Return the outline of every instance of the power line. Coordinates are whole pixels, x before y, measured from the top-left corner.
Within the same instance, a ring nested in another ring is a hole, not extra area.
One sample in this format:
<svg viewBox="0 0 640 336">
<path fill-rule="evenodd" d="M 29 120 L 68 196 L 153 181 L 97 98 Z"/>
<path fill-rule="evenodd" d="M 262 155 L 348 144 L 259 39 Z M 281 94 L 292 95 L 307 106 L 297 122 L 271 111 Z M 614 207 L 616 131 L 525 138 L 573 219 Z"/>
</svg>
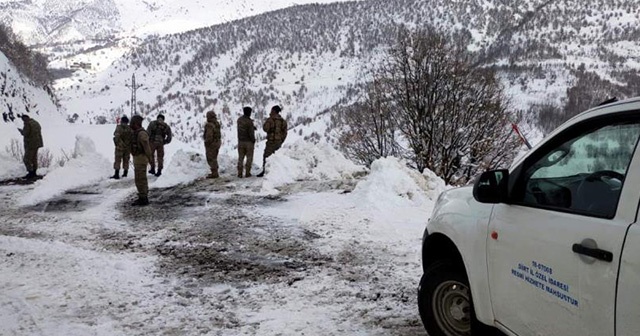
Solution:
<svg viewBox="0 0 640 336">
<path fill-rule="evenodd" d="M 126 87 L 130 88 L 132 94 L 131 95 L 131 103 L 130 101 L 131 107 L 131 116 L 133 116 L 137 114 L 136 108 L 137 102 L 137 98 L 136 93 L 138 89 L 144 86 L 143 84 L 136 84 L 135 73 L 134 73 L 131 80 L 131 84 L 125 84 Z"/>
</svg>

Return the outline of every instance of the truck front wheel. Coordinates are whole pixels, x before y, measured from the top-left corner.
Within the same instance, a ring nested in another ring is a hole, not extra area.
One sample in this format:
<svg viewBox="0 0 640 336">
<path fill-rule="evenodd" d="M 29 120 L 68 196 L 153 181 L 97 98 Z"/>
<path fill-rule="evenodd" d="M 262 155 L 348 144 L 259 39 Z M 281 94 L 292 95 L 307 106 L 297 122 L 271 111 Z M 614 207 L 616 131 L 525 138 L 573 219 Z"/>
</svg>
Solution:
<svg viewBox="0 0 640 336">
<path fill-rule="evenodd" d="M 418 301 L 420 316 L 427 331 L 430 336 L 471 336 L 473 330 L 476 335 L 478 331 L 472 327 L 479 324 L 475 319 L 472 298 L 467 277 L 463 271 L 459 271 L 449 263 L 438 263 L 426 270 L 421 280 L 418 292 Z"/>
</svg>

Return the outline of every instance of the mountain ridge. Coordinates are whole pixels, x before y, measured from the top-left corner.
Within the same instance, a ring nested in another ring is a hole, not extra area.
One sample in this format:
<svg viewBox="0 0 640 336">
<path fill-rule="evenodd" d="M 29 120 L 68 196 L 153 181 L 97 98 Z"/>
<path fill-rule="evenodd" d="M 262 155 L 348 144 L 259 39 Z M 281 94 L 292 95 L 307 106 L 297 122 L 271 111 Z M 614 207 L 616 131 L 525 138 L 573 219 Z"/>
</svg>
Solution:
<svg viewBox="0 0 640 336">
<path fill-rule="evenodd" d="M 640 45 L 639 13 L 633 11 L 633 0 L 600 0 L 587 3 L 572 0 L 554 1 L 531 0 L 512 4 L 495 0 L 477 0 L 464 2 L 401 0 L 393 2 L 370 0 L 324 4 L 299 5 L 212 26 L 169 35 L 151 35 L 132 50 L 123 46 L 113 58 L 100 56 L 102 52 L 109 54 L 111 49 L 95 46 L 78 56 L 101 63 L 98 70 L 77 71 L 73 76 L 57 80 L 56 86 L 68 115 L 79 114 L 78 122 L 92 123 L 110 121 L 130 111 L 129 100 L 131 93 L 124 85 L 134 72 L 145 86 L 138 93 L 138 111 L 151 119 L 158 113 L 165 114 L 181 139 L 188 142 L 199 141 L 205 111 L 214 109 L 225 127 L 225 138 L 233 144 L 233 126 L 242 106 L 253 105 L 258 123 L 272 104 L 283 104 L 285 114 L 298 136 L 306 140 L 331 139 L 335 124 L 331 117 L 333 111 L 358 99 L 358 89 L 395 41 L 397 29 L 401 25 L 417 28 L 428 25 L 467 35 L 470 45 L 484 65 L 498 68 L 514 110 L 526 111 L 533 103 L 550 102 L 560 105 L 566 102 L 568 89 L 574 86 L 583 72 L 594 73 L 603 80 L 628 87 L 629 94 L 637 94 Z M 64 67 L 62 56 L 54 65 Z"/>
</svg>

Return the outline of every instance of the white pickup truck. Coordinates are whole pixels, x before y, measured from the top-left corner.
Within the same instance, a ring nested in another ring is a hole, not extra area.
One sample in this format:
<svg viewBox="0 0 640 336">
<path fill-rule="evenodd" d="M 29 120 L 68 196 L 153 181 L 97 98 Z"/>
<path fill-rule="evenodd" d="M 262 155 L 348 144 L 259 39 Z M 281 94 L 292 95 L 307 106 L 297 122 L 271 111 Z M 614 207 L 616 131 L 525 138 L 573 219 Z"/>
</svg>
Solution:
<svg viewBox="0 0 640 336">
<path fill-rule="evenodd" d="M 506 170 L 488 171 L 478 178 L 474 186 L 450 190 L 440 195 L 424 234 L 422 254 L 424 274 L 420 283 L 418 298 L 420 315 L 430 336 L 488 335 L 498 331 L 507 335 L 598 336 L 640 336 L 640 227 L 638 220 L 640 197 L 640 153 L 637 149 L 640 135 L 640 97 L 594 108 L 569 120 Z"/>
</svg>

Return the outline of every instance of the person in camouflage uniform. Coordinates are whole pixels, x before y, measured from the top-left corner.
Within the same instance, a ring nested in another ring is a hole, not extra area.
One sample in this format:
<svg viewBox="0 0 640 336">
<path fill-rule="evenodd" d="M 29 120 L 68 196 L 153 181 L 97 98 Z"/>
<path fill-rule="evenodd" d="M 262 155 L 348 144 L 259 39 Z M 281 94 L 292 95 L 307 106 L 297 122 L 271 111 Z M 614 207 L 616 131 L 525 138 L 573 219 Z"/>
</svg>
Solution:
<svg viewBox="0 0 640 336">
<path fill-rule="evenodd" d="M 213 110 L 206 113 L 207 122 L 204 129 L 204 141 L 206 152 L 206 157 L 212 173 L 207 176 L 209 178 L 219 178 L 218 168 L 219 170 L 217 158 L 221 145 L 221 134 L 220 125 Z"/>
<path fill-rule="evenodd" d="M 287 136 L 288 127 L 286 120 L 283 119 L 280 114 L 281 110 L 282 110 L 280 106 L 276 105 L 272 107 L 269 118 L 264 122 L 263 129 L 267 134 L 267 139 L 266 146 L 263 157 L 263 170 L 257 177 L 263 177 L 265 173 L 266 159 L 277 151 L 281 147 Z"/>
<path fill-rule="evenodd" d="M 38 150 L 43 147 L 43 141 L 40 124 L 35 120 L 26 115 L 24 113 L 21 117 L 24 123 L 24 128 L 19 130 L 24 139 L 24 154 L 23 161 L 28 172 L 28 174 L 23 178 L 30 179 L 37 177 L 36 173 L 38 166 Z"/>
<path fill-rule="evenodd" d="M 146 172 L 147 166 L 152 158 L 152 153 L 148 134 L 142 126 L 143 117 L 136 115 L 131 118 L 131 128 L 133 132 L 133 138 L 131 142 L 131 149 L 130 151 L 133 157 L 135 183 L 138 193 L 138 199 L 132 204 L 135 206 L 145 206 L 149 204 L 148 197 L 148 182 Z"/>
<path fill-rule="evenodd" d="M 122 165 L 123 171 L 122 177 L 127 177 L 130 162 L 131 150 L 131 144 L 133 136 L 133 132 L 130 127 L 128 118 L 125 114 L 120 120 L 120 124 L 117 126 L 113 137 L 115 148 L 114 175 L 110 178 L 119 180 L 120 176 L 119 172 Z"/>
<path fill-rule="evenodd" d="M 151 122 L 148 127 L 147 130 L 150 140 L 152 152 L 152 157 L 150 161 L 150 167 L 149 173 L 159 177 L 162 173 L 164 160 L 164 145 L 169 144 L 172 139 L 172 135 L 171 128 L 166 124 L 164 115 L 160 114 L 157 118 L 157 120 Z M 157 155 L 157 167 L 158 169 L 156 173 L 156 153 Z"/>
<path fill-rule="evenodd" d="M 253 161 L 254 149 L 256 139 L 255 138 L 255 127 L 252 119 L 250 118 L 252 111 L 252 107 L 243 107 L 243 115 L 237 121 L 238 147 L 238 154 L 237 173 L 239 178 L 243 178 L 243 167 L 244 169 L 244 177 L 251 177 L 251 169 Z M 246 163 L 244 162 L 246 156 Z"/>
</svg>

